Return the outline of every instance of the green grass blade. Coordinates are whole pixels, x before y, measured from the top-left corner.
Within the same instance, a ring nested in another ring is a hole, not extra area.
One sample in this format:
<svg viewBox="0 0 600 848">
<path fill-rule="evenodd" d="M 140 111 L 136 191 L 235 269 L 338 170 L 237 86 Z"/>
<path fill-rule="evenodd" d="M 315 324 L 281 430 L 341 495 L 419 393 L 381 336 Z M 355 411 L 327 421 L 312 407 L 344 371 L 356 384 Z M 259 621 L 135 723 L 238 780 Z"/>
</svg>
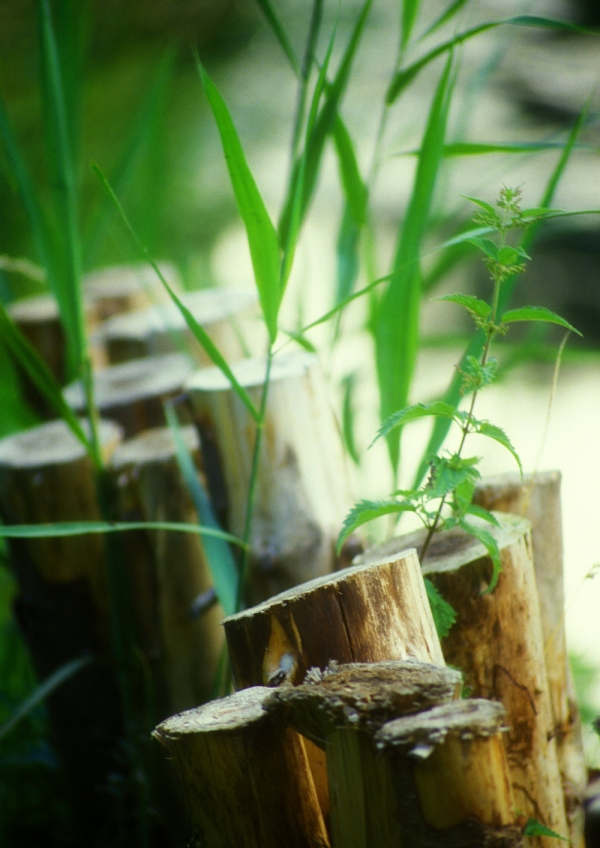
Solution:
<svg viewBox="0 0 600 848">
<path fill-rule="evenodd" d="M 37 424 L 39 420 L 24 400 L 15 364 L 8 347 L 4 340 L 0 338 L 0 396 L 2 400 L 2 413 L 0 417 L 0 439 L 6 436 Z"/>
<path fill-rule="evenodd" d="M 232 615 L 236 610 L 236 602 L 238 594 L 239 573 L 228 545 L 224 540 L 216 536 L 207 535 L 203 540 L 203 546 L 213 580 L 215 592 L 226 615 Z M 174 438 L 178 463 L 188 490 L 192 498 L 200 521 L 204 527 L 220 529 L 212 511 L 208 496 L 201 482 L 189 451 L 181 435 L 181 430 L 172 404 L 168 403 L 164 406 L 166 419 Z"/>
<path fill-rule="evenodd" d="M 87 452 L 91 454 L 92 448 L 90 442 L 85 434 L 77 417 L 64 400 L 61 387 L 43 359 L 19 329 L 14 324 L 3 305 L 0 303 L 0 327 L 3 340 L 15 359 L 35 385 L 69 427 L 85 448 Z"/>
<path fill-rule="evenodd" d="M 509 142 L 500 144 L 496 143 L 472 142 L 457 142 L 444 145 L 443 156 L 447 158 L 499 154 L 527 154 L 552 150 L 560 150 L 565 148 L 565 142 Z M 600 148 L 586 144 L 575 145 L 577 149 L 599 152 Z M 397 156 L 410 155 L 419 155 L 420 150 L 412 150 L 397 154 Z"/>
<path fill-rule="evenodd" d="M 342 428 L 345 446 L 352 461 L 358 466 L 360 465 L 360 456 L 354 439 L 355 419 L 353 401 L 355 390 L 355 375 L 351 374 L 343 380 Z"/>
<path fill-rule="evenodd" d="M 360 174 L 356 154 L 352 140 L 346 127 L 338 116 L 335 121 L 333 129 L 333 137 L 345 198 L 355 223 L 361 226 L 365 223 L 367 210 L 368 196 L 368 189 Z"/>
<path fill-rule="evenodd" d="M 470 0 L 454 0 L 444 12 L 427 29 L 423 34 L 419 40 L 423 39 L 445 24 L 445 23 L 453 18 L 463 7 Z"/>
<path fill-rule="evenodd" d="M 280 253 L 277 235 L 248 165 L 234 124 L 226 104 L 201 63 L 197 60 L 201 80 L 218 128 L 238 208 L 245 227 L 261 306 L 271 343 L 275 340 L 277 333 L 277 320 L 281 301 L 280 274 Z"/>
<path fill-rule="evenodd" d="M 319 169 L 326 140 L 333 128 L 339 106 L 347 85 L 355 54 L 361 39 L 371 6 L 373 0 L 365 0 L 334 79 L 327 89 L 325 100 L 304 151 L 305 165 L 301 218 L 303 220 L 315 190 Z M 281 216 L 278 229 L 282 243 L 286 243 L 291 222 L 294 199 L 292 195 L 287 197 Z M 297 170 L 300 163 L 296 163 Z"/>
<path fill-rule="evenodd" d="M 403 0 L 402 5 L 401 38 L 401 49 L 405 48 L 409 41 L 418 12 L 420 3 L 419 0 Z"/>
<path fill-rule="evenodd" d="M 260 415 L 248 393 L 238 381 L 229 365 L 206 331 L 197 321 L 191 312 L 180 299 L 166 280 L 155 260 L 150 256 L 149 252 L 139 239 L 106 177 L 96 163 L 91 164 L 92 169 L 115 206 L 124 225 L 141 252 L 156 273 L 172 300 L 180 311 L 187 325 L 194 336 L 202 346 L 211 360 L 224 374 L 231 384 L 233 389 L 244 404 L 255 421 L 259 423 Z"/>
<path fill-rule="evenodd" d="M 45 524 L 25 525 L 0 525 L 0 538 L 20 538 L 31 539 L 81 536 L 144 530 L 158 530 L 189 533 L 221 539 L 244 548 L 244 543 L 237 537 L 213 527 L 208 527 L 198 524 L 161 521 L 134 521 L 130 522 L 102 521 L 95 522 L 61 522 Z"/>
<path fill-rule="evenodd" d="M 289 61 L 296 75 L 300 76 L 300 67 L 296 55 L 284 29 L 272 5 L 269 0 L 256 0 L 271 27 L 278 41 Z"/>
<path fill-rule="evenodd" d="M 77 188 L 71 148 L 71 133 L 65 102 L 60 63 L 48 0 L 37 0 L 40 34 L 42 88 L 46 118 L 45 131 L 49 141 L 50 166 L 55 180 L 55 214 L 61 236 L 60 245 L 61 263 L 59 269 L 47 268 L 49 277 L 53 284 L 68 342 L 67 353 L 70 376 L 78 376 L 87 351 L 80 282 L 81 272 L 81 245 L 79 231 L 77 205 Z"/>
<path fill-rule="evenodd" d="M 550 208 L 559 183 L 586 120 L 590 101 L 586 104 L 572 128 L 568 140 L 549 179 L 539 204 L 540 208 Z M 480 357 L 485 341 L 483 332 L 478 332 L 470 341 L 443 397 L 447 403 L 458 406 L 461 397 L 462 375 L 460 370 L 470 355 Z M 435 423 L 421 462 L 415 476 L 414 485 L 415 489 L 420 484 L 428 470 L 428 463 L 425 457 L 438 454 L 449 430 L 449 423 L 440 419 Z M 518 278 L 516 276 L 506 280 L 502 287 L 499 300 L 499 309 L 500 315 L 506 309 L 511 297 Z M 528 251 L 542 222 L 530 226 L 521 243 L 521 247 Z"/>
<path fill-rule="evenodd" d="M 548 28 L 561 31 L 585 33 L 598 36 L 597 32 L 565 22 L 533 16 L 517 16 L 509 18 L 483 23 L 456 35 L 434 48 L 418 60 L 395 74 L 391 82 L 386 95 L 386 102 L 391 105 L 424 67 L 444 53 L 485 31 L 504 25 L 527 27 Z"/>
<path fill-rule="evenodd" d="M 439 81 L 431 106 L 412 192 L 397 245 L 390 283 L 376 309 L 375 327 L 376 360 L 380 399 L 381 418 L 385 420 L 398 409 L 406 406 L 419 343 L 418 330 L 421 294 L 421 282 L 419 264 L 422 242 L 430 211 L 443 147 L 446 124 L 454 78 L 452 56 L 450 56 Z M 397 471 L 400 455 L 399 433 L 395 432 L 387 436 L 388 449 L 393 470 Z"/>
<path fill-rule="evenodd" d="M 84 656 L 69 661 L 60 667 L 39 684 L 31 695 L 23 701 L 11 716 L 0 728 L 0 741 L 23 719 L 36 707 L 40 704 L 64 683 L 92 661 L 91 656 Z"/>
</svg>

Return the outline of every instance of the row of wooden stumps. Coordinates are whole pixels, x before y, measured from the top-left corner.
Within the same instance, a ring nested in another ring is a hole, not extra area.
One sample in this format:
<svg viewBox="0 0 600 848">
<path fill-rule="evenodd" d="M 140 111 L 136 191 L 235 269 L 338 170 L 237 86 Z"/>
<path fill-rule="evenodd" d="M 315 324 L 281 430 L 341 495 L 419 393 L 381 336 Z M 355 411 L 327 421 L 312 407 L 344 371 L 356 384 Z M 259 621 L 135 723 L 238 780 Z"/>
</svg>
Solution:
<svg viewBox="0 0 600 848">
<path fill-rule="evenodd" d="M 181 791 L 200 845 L 212 846 L 330 845 L 334 848 L 387 848 L 393 846 L 554 846 L 557 840 L 549 836 L 523 837 L 525 823 L 532 820 L 583 846 L 582 799 L 586 778 L 578 721 L 567 672 L 560 596 L 539 601 L 537 572 L 562 593 L 560 545 L 552 544 L 533 564 L 530 526 L 524 519 L 506 514 L 496 532 L 503 568 L 495 591 L 488 592 L 493 566 L 483 547 L 472 538 L 452 532 L 440 534 L 422 570 L 458 612 L 458 620 L 441 645 L 432 622 L 416 551 L 407 547 L 421 541 L 418 535 L 397 539 L 364 556 L 360 564 L 329 577 L 315 580 L 225 620 L 225 632 L 238 693 L 167 720 L 154 732 L 179 774 Z M 518 489 L 530 513 L 543 501 L 542 519 L 537 519 L 536 534 L 556 533 L 559 475 L 542 475 L 529 490 Z M 511 482 L 481 489 L 478 498 L 499 507 L 515 487 Z M 463 681 L 445 665 L 445 661 L 461 670 Z M 462 684 L 471 697 L 458 698 Z"/>
<path fill-rule="evenodd" d="M 123 269 L 117 269 L 117 284 L 112 278 L 93 293 L 101 302 L 105 322 L 96 328 L 109 364 L 94 373 L 95 393 L 101 417 L 98 430 L 107 474 L 115 494 L 113 520 L 198 524 L 198 515 L 179 468 L 172 433 L 165 427 L 164 402 L 184 394 L 192 401 L 177 404 L 184 442 L 224 529 L 242 537 L 255 425 L 221 373 L 178 351 L 173 342 L 189 342 L 173 309 L 140 302 L 134 280 L 123 296 Z M 82 845 L 109 817 L 111 781 L 122 765 L 124 730 L 111 652 L 111 600 L 107 577 L 107 540 L 98 534 L 72 537 L 9 539 L 10 560 L 17 586 L 14 609 L 39 680 L 44 680 L 71 661 L 86 656 L 93 659 L 47 699 L 54 744 L 63 766 L 68 795 L 81 825 Z M 352 503 L 338 434 L 316 358 L 304 353 L 282 356 L 274 363 L 252 538 L 248 598 L 253 602 L 339 566 L 333 547 L 340 523 Z M 147 733 L 161 718 L 210 700 L 223 651 L 222 609 L 215 600 L 203 539 L 196 534 L 148 528 L 124 533 L 121 547 L 135 641 L 135 696 L 145 715 L 155 711 Z M 0 441 L 0 514 L 4 524 L 30 525 L 101 520 L 95 477 L 91 459 L 63 421 L 50 421 Z M 239 293 L 204 291 L 181 297 L 226 357 L 259 407 L 266 364 L 260 359 L 244 359 L 238 329 L 250 301 Z M 60 328 L 55 303 L 34 298 L 13 308 L 13 317 L 50 365 L 60 370 L 45 345 L 60 345 Z M 63 394 L 75 410 L 84 414 L 81 386 L 73 383 Z M 128 314 L 107 316 L 121 308 L 134 308 Z"/>
</svg>

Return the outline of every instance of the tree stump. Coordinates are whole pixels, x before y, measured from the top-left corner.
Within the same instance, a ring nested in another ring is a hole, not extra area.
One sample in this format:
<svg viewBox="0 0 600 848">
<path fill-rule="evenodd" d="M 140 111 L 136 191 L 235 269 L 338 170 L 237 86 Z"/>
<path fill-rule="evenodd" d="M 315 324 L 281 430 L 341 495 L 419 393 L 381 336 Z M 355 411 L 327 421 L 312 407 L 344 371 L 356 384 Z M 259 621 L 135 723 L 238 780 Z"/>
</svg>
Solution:
<svg viewBox="0 0 600 848">
<path fill-rule="evenodd" d="M 16 617 L 27 643 L 38 678 L 42 680 L 73 659 L 91 654 L 93 661 L 64 683 L 48 698 L 50 721 L 63 766 L 72 803 L 81 826 L 81 844 L 89 844 L 107 813 L 106 781 L 109 773 L 115 769 L 115 746 L 122 732 L 118 695 L 113 671 L 107 660 L 109 649 L 108 607 L 103 538 L 98 535 L 57 538 L 7 540 L 11 564 L 20 591 L 15 604 Z M 62 421 L 54 421 L 6 438 L 0 442 L 0 510 L 5 524 L 28 524 L 99 519 L 92 464 L 83 447 Z M 99 434 L 106 459 L 121 439 L 120 427 L 110 422 L 100 421 Z"/>
<path fill-rule="evenodd" d="M 324 380 L 315 356 L 301 352 L 276 357 L 272 366 L 250 541 L 251 559 L 247 583 L 247 603 L 253 604 L 284 590 L 331 571 L 336 567 L 335 544 L 345 515 L 353 503 L 339 431 L 330 407 Z M 243 538 L 256 428 L 254 421 L 219 369 L 213 368 L 198 371 L 187 382 L 195 422 L 199 428 L 209 488 L 215 509 L 222 525 L 235 535 Z M 233 365 L 234 373 L 259 408 L 266 365 L 263 360 L 247 359 Z"/>
<path fill-rule="evenodd" d="M 159 725 L 153 735 L 166 749 L 180 776 L 186 803 L 198 842 L 206 848 L 312 848 L 330 845 L 301 737 L 275 722 L 262 708 L 272 690 L 262 687 L 253 687 L 171 718 Z"/>
<path fill-rule="evenodd" d="M 170 303 L 170 298 L 164 286 L 154 270 L 148 263 L 111 266 L 101 268 L 86 274 L 83 281 L 83 291 L 85 300 L 95 305 L 94 312 L 97 322 L 105 321 L 114 315 L 141 309 L 157 303 Z M 176 267 L 166 261 L 158 263 L 162 274 L 176 292 L 180 292 L 183 288 Z"/>
<path fill-rule="evenodd" d="M 144 430 L 165 425 L 163 402 L 180 394 L 187 379 L 195 367 L 184 354 L 167 354 L 132 361 L 109 367 L 96 372 L 94 376 L 95 403 L 102 416 L 117 421 L 123 428 L 127 438 L 140 434 Z M 64 393 L 65 400 L 77 413 L 86 410 L 86 401 L 81 380 L 66 386 Z"/>
<path fill-rule="evenodd" d="M 487 509 L 521 515 L 530 520 L 534 563 L 540 606 L 546 664 L 559 763 L 562 778 L 571 842 L 577 848 L 582 848 L 584 820 L 582 805 L 587 782 L 587 776 L 579 713 L 567 652 L 564 622 L 563 549 L 560 491 L 561 472 L 553 471 L 528 475 L 522 480 L 517 474 L 507 474 L 482 480 L 476 489 L 474 501 Z"/>
<path fill-rule="evenodd" d="M 487 592 L 492 579 L 493 565 L 483 545 L 458 529 L 437 533 L 430 546 L 422 570 L 457 612 L 458 620 L 442 643 L 446 663 L 461 669 L 474 697 L 500 701 L 506 709 L 506 720 L 509 727 L 506 744 L 516 808 L 563 836 L 568 832 L 553 727 L 553 720 L 543 648 L 543 637 L 528 522 L 517 517 L 498 514 L 500 529 L 485 523 L 485 528 L 494 535 L 500 548 L 502 569 L 494 592 Z M 420 549 L 424 540 L 424 530 L 379 545 L 360 558 L 362 562 L 414 545 Z M 552 848 L 554 842 L 548 838 L 539 838 L 531 844 Z"/>
<path fill-rule="evenodd" d="M 402 843 L 382 841 L 382 833 L 396 829 L 394 823 L 382 818 L 382 792 L 390 792 L 391 786 L 381 779 L 379 758 L 373 743 L 373 734 L 386 722 L 401 715 L 425 710 L 459 696 L 462 678 L 459 672 L 443 667 L 421 663 L 390 661 L 370 664 L 356 663 L 339 666 L 333 663 L 323 673 L 313 668 L 305 683 L 295 686 L 283 686 L 275 690 L 265 704 L 265 709 L 326 750 L 332 843 L 341 848 L 381 846 Z"/>
<path fill-rule="evenodd" d="M 97 330 L 96 337 L 106 348 L 110 362 L 115 364 L 143 357 L 181 350 L 188 351 L 201 366 L 213 365 L 204 349 L 190 332 L 180 311 L 174 303 L 152 306 L 109 318 Z M 221 352 L 228 362 L 242 358 L 245 352 L 238 326 L 239 321 L 255 306 L 256 296 L 252 293 L 216 288 L 183 293 L 181 299 Z"/>
<path fill-rule="evenodd" d="M 309 582 L 224 620 L 224 625 L 234 679 L 238 688 L 259 685 L 278 686 L 285 682 L 296 684 L 303 682 L 308 671 L 314 667 L 324 670 L 330 663 L 375 662 L 392 659 L 410 659 L 443 665 L 444 661 L 428 602 L 415 550 L 410 550 L 391 558 L 385 558 L 366 567 L 353 567 Z M 322 752 L 311 743 L 306 743 L 321 804 L 326 816 L 329 807 L 325 760 Z"/>
<path fill-rule="evenodd" d="M 501 704 L 481 699 L 457 701 L 435 707 L 429 711 L 399 718 L 384 725 L 374 736 L 380 756 L 372 758 L 383 788 L 374 797 L 374 817 L 380 822 L 379 839 L 371 842 L 347 841 L 343 843 L 347 848 L 374 846 L 381 848 L 423 846 L 445 848 L 517 848 L 522 845 L 522 829 L 517 824 L 506 755 L 503 742 L 503 708 Z"/>
<path fill-rule="evenodd" d="M 207 701 L 212 697 L 219 659 L 224 645 L 224 635 L 220 623 L 224 613 L 217 602 L 196 617 L 192 615 L 192 602 L 212 587 L 213 583 L 200 535 L 160 530 L 127 532 L 123 539 L 126 560 L 130 568 L 130 582 L 141 648 L 154 672 L 160 718 L 179 712 Z M 119 492 L 118 510 L 123 520 L 197 523 L 198 519 L 192 500 L 178 466 L 172 434 L 167 427 L 150 430 L 120 445 L 112 456 L 111 467 Z M 199 464 L 198 436 L 194 427 L 187 426 L 181 432 L 188 448 Z"/>
</svg>

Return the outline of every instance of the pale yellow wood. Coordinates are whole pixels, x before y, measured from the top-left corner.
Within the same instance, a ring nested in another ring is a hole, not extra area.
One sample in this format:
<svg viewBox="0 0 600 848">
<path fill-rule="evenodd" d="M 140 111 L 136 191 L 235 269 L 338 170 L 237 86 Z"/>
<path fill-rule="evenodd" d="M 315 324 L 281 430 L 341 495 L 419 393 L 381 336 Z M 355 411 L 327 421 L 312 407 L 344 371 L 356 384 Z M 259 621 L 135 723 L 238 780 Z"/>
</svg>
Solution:
<svg viewBox="0 0 600 848">
<path fill-rule="evenodd" d="M 167 750 L 168 757 L 173 759 L 180 776 L 192 824 L 204 848 L 310 848 L 330 845 L 304 748 L 298 735 L 273 721 L 261 707 L 271 691 L 263 687 L 253 687 L 199 708 L 168 719 L 155 730 L 154 735 Z"/>
<path fill-rule="evenodd" d="M 253 604 L 295 585 L 331 571 L 336 567 L 335 545 L 344 518 L 353 503 L 341 437 L 331 409 L 326 385 L 316 356 L 301 351 L 275 357 L 271 371 L 250 541 L 252 554 L 247 583 L 247 603 Z M 255 422 L 220 370 L 212 368 L 198 371 L 187 383 L 196 422 L 199 427 L 209 482 L 219 517 L 232 533 L 243 537 L 256 429 Z M 266 365 L 264 360 L 246 359 L 232 367 L 237 379 L 246 388 L 256 407 L 260 408 Z"/>
<path fill-rule="evenodd" d="M 83 295 L 86 302 L 95 304 L 94 312 L 97 322 L 103 321 L 117 314 L 147 307 L 157 303 L 170 304 L 170 296 L 153 268 L 147 263 L 105 266 L 88 273 L 83 277 Z M 169 262 L 158 262 L 159 269 L 171 287 L 179 294 L 182 289 L 182 285 L 177 269 Z"/>
<path fill-rule="evenodd" d="M 561 474 L 557 470 L 521 477 L 516 474 L 506 474 L 482 480 L 476 488 L 474 501 L 487 509 L 521 515 L 530 520 L 534 563 L 540 606 L 549 689 L 552 705 L 558 758 L 562 779 L 571 841 L 575 848 L 582 848 L 584 841 L 582 803 L 587 782 L 587 772 L 583 747 L 580 718 L 567 653 L 564 619 L 563 550 L 561 502 L 560 494 Z"/>
</svg>

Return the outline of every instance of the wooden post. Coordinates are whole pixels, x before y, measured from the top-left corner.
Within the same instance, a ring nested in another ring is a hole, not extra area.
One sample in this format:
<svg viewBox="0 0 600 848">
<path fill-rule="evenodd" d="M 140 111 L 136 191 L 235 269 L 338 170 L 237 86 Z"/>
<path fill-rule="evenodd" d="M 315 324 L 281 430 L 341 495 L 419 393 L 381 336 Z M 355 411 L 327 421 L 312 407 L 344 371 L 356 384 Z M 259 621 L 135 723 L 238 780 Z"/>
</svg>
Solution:
<svg viewBox="0 0 600 848">
<path fill-rule="evenodd" d="M 560 472 L 552 471 L 527 475 L 523 480 L 517 474 L 507 474 L 483 480 L 476 488 L 474 501 L 486 509 L 522 515 L 530 521 L 535 572 L 539 597 L 549 689 L 552 705 L 558 758 L 562 778 L 571 842 L 577 848 L 583 847 L 583 800 L 587 782 L 587 776 L 579 713 L 567 652 L 564 622 L 563 549 L 560 491 L 561 481 Z"/>
<path fill-rule="evenodd" d="M 188 351 L 200 365 L 207 366 L 213 363 L 188 329 L 181 313 L 175 304 L 169 303 L 147 307 L 109 318 L 98 329 L 96 336 L 106 347 L 109 360 L 114 364 L 146 356 L 160 354 L 180 349 Z M 245 352 L 237 324 L 256 304 L 256 296 L 252 293 L 216 288 L 189 292 L 181 295 L 181 299 L 229 362 L 242 358 Z"/>
<path fill-rule="evenodd" d="M 43 680 L 71 660 L 90 654 L 92 662 L 56 689 L 48 700 L 52 728 L 63 765 L 73 805 L 82 828 L 82 844 L 89 844 L 106 816 L 108 802 L 105 789 L 108 774 L 116 768 L 115 747 L 122 732 L 118 696 L 112 668 L 108 665 L 108 608 L 103 539 L 98 535 L 57 538 L 8 540 L 10 560 L 20 591 L 15 604 L 16 617 L 25 638 L 39 680 Z M 99 519 L 92 463 L 80 443 L 62 420 L 44 424 L 0 441 L 0 510 L 5 524 L 32 524 Z M 121 438 L 121 430 L 115 423 L 100 421 L 98 434 L 106 460 Z"/>
<path fill-rule="evenodd" d="M 219 659 L 224 645 L 224 635 L 220 623 L 223 616 L 222 608 L 216 602 L 197 616 L 192 615 L 192 603 L 213 586 L 200 535 L 178 532 L 149 530 L 126 534 L 123 539 L 126 560 L 130 567 L 130 581 L 141 646 L 154 673 L 158 704 L 161 718 L 208 701 L 212 696 Z M 112 457 L 111 468 L 118 485 L 119 497 L 118 511 L 124 520 L 162 521 L 196 523 L 198 519 L 192 500 L 178 467 L 172 435 L 168 427 L 150 430 L 120 445 Z M 181 432 L 189 450 L 199 464 L 198 438 L 195 428 L 187 425 Z"/>
<path fill-rule="evenodd" d="M 102 415 L 118 422 L 123 428 L 127 437 L 136 435 L 144 430 L 165 425 L 163 401 L 181 394 L 185 381 L 195 368 L 190 360 L 182 354 L 168 354 L 128 362 L 102 369 L 94 375 L 95 404 Z M 66 401 L 76 412 L 83 412 L 87 405 L 81 381 L 76 381 L 65 388 L 64 395 Z"/>
<path fill-rule="evenodd" d="M 336 567 L 335 543 L 344 518 L 353 502 L 339 433 L 330 406 L 323 377 L 316 356 L 301 352 L 275 357 L 272 366 L 259 466 L 250 544 L 252 554 L 247 583 L 247 603 L 253 604 L 284 590 L 331 571 Z M 254 421 L 219 369 L 213 368 L 200 370 L 188 380 L 187 386 L 200 434 L 206 472 L 215 509 L 223 525 L 236 535 L 243 537 L 256 429 Z M 234 365 L 233 371 L 259 408 L 267 364 L 262 360 L 246 359 Z"/>
<path fill-rule="evenodd" d="M 373 743 L 373 735 L 385 722 L 404 714 L 424 710 L 458 697 L 461 685 L 461 674 L 449 668 L 416 662 L 389 661 L 370 664 L 356 663 L 339 666 L 333 663 L 323 672 L 313 668 L 302 685 L 276 688 L 265 704 L 265 709 L 326 750 L 330 808 L 330 822 L 333 845 L 342 848 L 374 848 L 401 843 L 382 840 L 382 833 L 396 830 L 395 822 L 382 819 L 382 793 L 391 792 L 391 784 L 383 778 Z"/>
<path fill-rule="evenodd" d="M 254 687 L 171 718 L 162 723 L 153 734 L 166 749 L 179 774 L 190 818 L 199 844 L 206 848 L 311 848 L 330 845 L 304 748 L 298 735 L 273 721 L 262 708 L 272 690 L 262 687 Z"/>
<path fill-rule="evenodd" d="M 435 707 L 429 711 L 399 718 L 384 725 L 374 736 L 379 755 L 371 757 L 384 788 L 381 792 L 372 794 L 373 817 L 380 822 L 379 839 L 367 842 L 349 841 L 339 844 L 349 848 L 392 848 L 417 846 L 475 848 L 517 848 L 522 845 L 522 829 L 517 824 L 506 754 L 503 742 L 503 708 L 501 704 L 478 699 L 453 702 Z"/>
<path fill-rule="evenodd" d="M 238 688 L 256 685 L 278 686 L 287 681 L 294 684 L 303 682 L 308 671 L 314 667 L 324 670 L 330 663 L 371 662 L 393 659 L 411 659 L 443 665 L 444 661 L 425 591 L 416 552 L 411 550 L 391 558 L 385 558 L 366 567 L 353 567 L 303 584 L 257 606 L 225 619 L 224 624 L 234 678 Z M 326 816 L 329 805 L 325 762 L 322 752 L 311 743 L 306 742 L 321 805 Z"/>
<path fill-rule="evenodd" d="M 516 808 L 562 835 L 568 833 L 553 728 L 553 721 L 543 647 L 543 638 L 528 522 L 517 517 L 498 514 L 500 528 L 481 522 L 494 536 L 500 548 L 502 567 L 497 586 L 493 592 L 488 592 L 493 570 L 492 562 L 482 544 L 457 529 L 436 534 L 430 546 L 422 570 L 457 612 L 458 618 L 442 645 L 446 662 L 461 669 L 473 696 L 501 701 L 505 705 L 509 730 L 506 741 Z M 377 547 L 361 561 L 412 545 L 420 548 L 424 539 L 424 531 L 418 531 Z M 553 848 L 553 840 L 540 838 L 536 844 Z"/>
</svg>

